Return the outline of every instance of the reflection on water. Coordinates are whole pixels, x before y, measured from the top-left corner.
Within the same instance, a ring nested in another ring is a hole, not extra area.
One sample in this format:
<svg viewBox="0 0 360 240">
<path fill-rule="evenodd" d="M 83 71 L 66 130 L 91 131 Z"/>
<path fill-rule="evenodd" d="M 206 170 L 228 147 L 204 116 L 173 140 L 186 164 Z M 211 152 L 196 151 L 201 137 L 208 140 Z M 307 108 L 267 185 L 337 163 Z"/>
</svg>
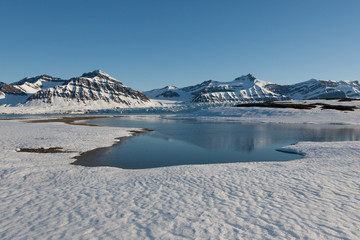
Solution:
<svg viewBox="0 0 360 240">
<path fill-rule="evenodd" d="M 246 124 L 230 122 L 211 122 L 179 121 L 158 119 L 118 117 L 120 118 L 95 119 L 88 122 L 111 126 L 150 128 L 156 131 L 121 140 L 120 144 L 108 150 L 104 150 L 95 157 L 86 156 L 77 161 L 76 164 L 91 166 L 112 166 L 124 168 L 146 168 L 188 164 L 202 164 L 259 161 L 286 161 L 295 159 L 300 157 L 275 151 L 276 148 L 302 141 L 354 141 L 360 139 L 360 128 L 355 126 L 308 125 L 298 124 Z"/>
</svg>

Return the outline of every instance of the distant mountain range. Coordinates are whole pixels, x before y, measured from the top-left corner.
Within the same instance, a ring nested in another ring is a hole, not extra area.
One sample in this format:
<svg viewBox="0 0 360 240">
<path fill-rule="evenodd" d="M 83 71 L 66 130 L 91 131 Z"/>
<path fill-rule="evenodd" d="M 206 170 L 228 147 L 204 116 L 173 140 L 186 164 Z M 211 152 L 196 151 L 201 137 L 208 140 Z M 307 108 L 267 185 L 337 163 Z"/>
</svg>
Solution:
<svg viewBox="0 0 360 240">
<path fill-rule="evenodd" d="M 160 89 L 156 89 L 143 93 L 152 99 L 169 100 L 173 100 L 191 103 L 201 102 L 204 103 L 208 102 L 212 103 L 233 102 L 254 102 L 267 101 L 312 99 L 356 98 L 360 98 L 360 86 L 358 81 L 341 81 L 339 82 L 327 80 L 317 80 L 313 79 L 301 83 L 290 85 L 280 85 L 259 80 L 249 73 L 248 75 L 239 77 L 230 82 L 221 82 L 210 80 L 197 85 L 183 88 L 178 88 L 174 86 L 168 86 Z"/>
<path fill-rule="evenodd" d="M 272 83 L 262 81 L 255 78 L 253 75 L 250 74 L 237 78 L 233 81 L 229 82 L 219 82 L 212 80 L 206 81 L 200 84 L 183 88 L 179 88 L 172 86 L 168 86 L 164 88 L 151 90 L 143 93 L 153 99 L 170 100 L 168 99 L 191 103 L 213 103 L 236 102 L 242 102 L 267 101 L 288 100 L 289 98 L 284 94 L 280 94 L 270 90 L 266 87 Z"/>
<path fill-rule="evenodd" d="M 304 99 L 323 99 L 346 98 L 360 98 L 360 86 L 358 81 L 340 81 L 320 80 L 312 79 L 307 81 L 291 85 L 281 85 L 273 84 L 267 85 L 268 89 L 276 93 L 285 95 L 291 99 L 295 99 L 299 100 Z"/>
<path fill-rule="evenodd" d="M 91 108 L 92 105 L 96 105 L 98 109 L 114 108 L 145 107 L 176 104 L 209 103 L 230 103 L 275 101 L 297 99 L 295 100 L 307 99 L 360 98 L 360 85 L 358 81 L 342 81 L 318 80 L 314 79 L 296 84 L 290 85 L 279 85 L 274 83 L 262 81 L 249 74 L 235 79 L 229 82 L 220 82 L 212 80 L 205 81 L 197 85 L 180 88 L 173 86 L 169 86 L 162 88 L 144 92 L 137 91 L 125 86 L 119 81 L 100 70 L 96 70 L 68 80 L 52 77 L 48 75 L 43 75 L 30 78 L 25 78 L 20 81 L 10 84 L 0 82 L 0 106 L 50 106 L 67 107 L 83 105 Z"/>
</svg>

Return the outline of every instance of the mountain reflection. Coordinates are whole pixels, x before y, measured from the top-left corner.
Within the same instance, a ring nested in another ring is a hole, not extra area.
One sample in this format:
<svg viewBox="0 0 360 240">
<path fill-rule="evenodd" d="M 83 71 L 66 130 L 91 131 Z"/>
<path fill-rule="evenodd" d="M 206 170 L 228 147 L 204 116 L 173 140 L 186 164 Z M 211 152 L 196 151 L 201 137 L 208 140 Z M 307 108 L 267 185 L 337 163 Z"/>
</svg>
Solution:
<svg viewBox="0 0 360 240">
<path fill-rule="evenodd" d="M 256 149 L 293 140 L 293 144 L 299 141 L 355 141 L 360 139 L 360 128 L 356 127 L 350 127 L 323 125 L 307 125 L 287 124 L 283 125 L 275 124 L 257 124 L 201 123 L 196 124 L 192 123 L 184 127 L 183 124 L 176 124 L 170 128 L 163 127 L 154 135 L 163 138 L 169 141 L 179 140 L 210 150 L 210 151 L 219 149 L 228 150 L 246 151 L 251 152 Z"/>
<path fill-rule="evenodd" d="M 275 151 L 277 148 L 302 141 L 352 141 L 360 139 L 360 126 L 351 126 L 304 124 L 249 124 L 229 122 L 217 123 L 205 122 L 164 120 L 156 118 L 149 119 L 138 117 L 122 117 L 92 120 L 88 122 L 109 126 L 137 128 L 149 128 L 155 131 L 124 139 L 113 148 L 101 150 L 78 159 L 74 164 L 89 166 L 108 166 L 132 169 L 150 168 L 179 165 L 224 163 L 237 162 L 282 161 L 294 160 L 301 157 Z"/>
</svg>

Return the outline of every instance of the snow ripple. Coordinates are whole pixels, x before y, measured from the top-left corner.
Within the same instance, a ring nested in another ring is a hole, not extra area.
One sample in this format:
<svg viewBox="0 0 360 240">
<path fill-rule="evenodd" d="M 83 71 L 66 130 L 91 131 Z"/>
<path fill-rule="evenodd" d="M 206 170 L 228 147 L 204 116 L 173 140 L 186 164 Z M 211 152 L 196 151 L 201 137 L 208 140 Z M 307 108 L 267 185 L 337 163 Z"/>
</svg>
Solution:
<svg viewBox="0 0 360 240">
<path fill-rule="evenodd" d="M 314 143 L 304 142 L 287 147 L 293 151 L 303 151 L 306 155 L 305 159 L 287 162 L 241 163 L 215 165 L 183 166 L 138 170 L 125 170 L 107 167 L 90 168 L 70 165 L 72 154 L 42 154 L 20 153 L 13 151 L 18 146 L 42 147 L 44 143 L 70 150 L 84 151 L 94 147 L 110 145 L 116 136 L 128 135 L 126 129 L 105 127 L 72 126 L 59 123 L 33 124 L 14 121 L 0 121 L 0 158 L 1 162 L 0 169 L 0 239 L 42 238 L 67 239 L 269 239 L 358 239 L 360 230 L 360 163 L 359 142 Z"/>
</svg>

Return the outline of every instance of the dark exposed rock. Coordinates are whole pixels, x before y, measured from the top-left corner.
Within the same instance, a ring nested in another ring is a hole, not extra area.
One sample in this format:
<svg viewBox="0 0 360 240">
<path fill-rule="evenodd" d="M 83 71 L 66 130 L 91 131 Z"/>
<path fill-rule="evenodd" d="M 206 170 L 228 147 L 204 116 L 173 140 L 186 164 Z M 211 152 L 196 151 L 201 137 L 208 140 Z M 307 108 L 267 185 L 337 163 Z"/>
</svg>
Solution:
<svg viewBox="0 0 360 240">
<path fill-rule="evenodd" d="M 249 73 L 248 75 L 247 73 L 247 75 L 236 78 L 235 79 L 234 81 L 254 81 L 257 79 L 254 77 L 255 76 Z"/>
<path fill-rule="evenodd" d="M 102 79 L 109 80 L 115 80 L 115 79 L 110 76 L 104 72 L 100 70 L 96 70 L 94 71 L 82 74 L 81 78 L 82 77 L 87 78 L 91 78 L 98 77 Z M 121 81 L 116 80 L 119 82 Z"/>
<path fill-rule="evenodd" d="M 234 107 L 257 107 L 278 108 L 284 108 L 301 109 L 305 109 L 307 110 L 319 107 L 322 109 L 329 109 L 343 111 L 353 111 L 358 108 L 355 106 L 337 105 L 333 105 L 321 103 L 301 104 L 292 103 L 272 102 L 263 102 L 259 103 L 251 103 L 239 104 Z"/>
<path fill-rule="evenodd" d="M 6 94 L 21 95 L 25 95 L 23 96 L 28 95 L 25 92 L 17 88 L 10 84 L 5 84 L 1 87 L 0 91 Z"/>
<path fill-rule="evenodd" d="M 57 147 L 52 147 L 48 148 L 21 148 L 16 150 L 17 152 L 21 152 L 36 153 L 70 153 L 73 151 L 65 151 L 61 149 L 63 148 Z"/>
<path fill-rule="evenodd" d="M 201 89 L 208 86 L 212 83 L 217 83 L 217 81 L 212 80 L 208 80 L 196 85 L 182 88 L 181 90 L 186 92 L 190 92 Z"/>
<path fill-rule="evenodd" d="M 181 96 L 177 93 L 173 91 L 169 91 L 171 90 L 167 91 L 166 91 L 161 94 L 160 94 L 156 97 L 160 97 L 160 96 L 168 98 L 178 97 Z"/>
</svg>

